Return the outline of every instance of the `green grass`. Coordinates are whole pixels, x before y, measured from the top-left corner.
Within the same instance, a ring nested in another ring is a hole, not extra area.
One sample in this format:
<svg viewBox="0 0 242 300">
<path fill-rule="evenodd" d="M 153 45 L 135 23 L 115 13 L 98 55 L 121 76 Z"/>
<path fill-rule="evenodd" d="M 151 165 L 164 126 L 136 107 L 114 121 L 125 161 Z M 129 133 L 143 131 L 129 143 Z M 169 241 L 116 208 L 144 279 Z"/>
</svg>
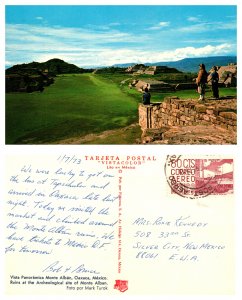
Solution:
<svg viewBox="0 0 242 300">
<path fill-rule="evenodd" d="M 156 74 L 153 76 L 152 77 L 153 80 L 156 80 L 163 81 L 171 83 L 188 82 L 193 81 L 191 80 L 197 77 L 197 74 L 191 73 L 162 73 L 160 74 Z M 150 75 L 146 74 L 140 74 L 142 75 L 137 75 L 134 77 L 141 80 L 150 79 L 151 79 Z"/>
<path fill-rule="evenodd" d="M 127 74 L 74 74 L 72 75 L 63 75 L 56 78 L 54 84 L 46 88 L 43 93 L 36 92 L 28 94 L 26 93 L 10 93 L 6 94 L 6 144 L 30 144 L 57 143 L 69 138 L 82 137 L 91 133 L 97 134 L 107 130 L 119 129 L 125 127 L 138 121 L 138 103 L 142 103 L 142 94 L 138 92 L 135 88 L 130 89 L 128 85 L 134 78 Z M 94 139 L 90 144 L 132 144 L 140 134 L 139 128 L 134 127 L 122 132 L 113 133 L 112 135 Z M 162 102 L 166 96 L 177 96 L 182 99 L 186 99 L 191 98 L 195 99 L 199 97 L 194 89 L 174 92 L 164 93 L 152 93 L 151 102 Z M 220 96 L 235 96 L 237 91 L 236 88 L 220 88 Z M 211 97 L 213 93 L 207 89 L 206 97 Z M 126 82 L 121 84 L 122 80 Z"/>
<path fill-rule="evenodd" d="M 66 138 L 85 135 L 89 133 L 97 133 L 106 130 L 114 129 L 126 126 L 138 121 L 137 110 L 137 101 L 132 97 L 122 92 L 118 86 L 100 76 L 89 74 L 82 74 L 78 75 L 65 75 L 57 77 L 55 83 L 47 88 L 43 93 L 35 92 L 30 94 L 22 93 L 12 93 L 6 94 L 6 143 L 11 144 L 34 143 L 32 144 L 45 143 L 49 143 Z"/>
<path fill-rule="evenodd" d="M 163 93 L 153 93 L 152 96 L 151 101 L 154 102 L 161 102 L 163 101 L 165 97 L 174 96 L 176 96 L 180 98 L 181 99 L 195 99 L 199 98 L 199 94 L 194 90 L 182 90 L 178 91 L 174 91 Z M 237 94 L 237 89 L 235 88 L 221 88 L 220 87 L 219 92 L 220 97 L 232 96 L 236 96 Z M 208 87 L 206 91 L 205 97 L 209 98 L 213 96 L 212 91 L 209 87 Z"/>
</svg>

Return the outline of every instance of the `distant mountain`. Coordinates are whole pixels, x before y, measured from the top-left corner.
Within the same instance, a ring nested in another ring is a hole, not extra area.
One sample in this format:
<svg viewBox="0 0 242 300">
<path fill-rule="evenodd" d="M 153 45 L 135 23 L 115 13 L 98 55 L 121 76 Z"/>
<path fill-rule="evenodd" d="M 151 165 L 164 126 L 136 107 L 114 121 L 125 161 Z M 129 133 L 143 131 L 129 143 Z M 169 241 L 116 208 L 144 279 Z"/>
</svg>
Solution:
<svg viewBox="0 0 242 300">
<path fill-rule="evenodd" d="M 118 64 L 114 64 L 113 67 L 115 67 L 128 68 L 128 67 L 140 64 L 141 66 L 141 63 L 137 63 L 133 62 L 132 63 L 128 63 Z M 150 65 L 152 65 L 148 63 L 147 64 L 143 64 L 147 66 Z"/>
<path fill-rule="evenodd" d="M 42 63 L 37 62 L 33 62 L 25 64 L 21 64 L 15 65 L 7 69 L 6 70 L 6 74 L 10 74 L 22 72 L 20 73 L 26 73 L 30 74 L 35 73 L 35 70 L 38 70 L 43 71 L 48 70 L 49 73 L 53 75 L 63 74 L 78 73 L 83 73 L 84 69 L 80 68 L 73 64 L 70 64 L 60 59 L 55 58 Z"/>
<path fill-rule="evenodd" d="M 147 63 L 143 63 L 147 66 L 165 66 L 178 69 L 179 71 L 186 72 L 197 72 L 198 70 L 198 66 L 200 63 L 204 63 L 206 67 L 207 70 L 210 70 L 212 66 L 216 65 L 217 66 L 225 66 L 229 64 L 230 63 L 237 63 L 237 57 L 235 56 L 215 56 L 213 57 L 208 57 L 190 58 L 186 58 L 181 60 L 169 62 L 163 62 Z M 134 63 L 127 63 L 123 64 L 118 64 L 113 66 L 120 67 L 126 67 L 131 66 L 136 64 Z"/>
<path fill-rule="evenodd" d="M 38 70 L 43 71 L 48 70 L 49 74 L 53 75 L 64 74 L 91 72 L 94 70 L 93 68 L 89 69 L 85 69 L 78 67 L 74 64 L 70 64 L 58 58 L 55 58 L 42 63 L 37 62 L 33 62 L 24 64 L 18 64 L 11 67 L 5 70 L 7 74 L 19 73 L 20 72 L 29 74 L 34 73 Z M 170 68 L 174 68 L 180 71 L 185 72 L 198 72 L 198 66 L 200 63 L 204 63 L 207 70 L 210 70 L 212 66 L 225 66 L 231 63 L 237 63 L 237 56 L 215 56 L 213 57 L 187 58 L 180 60 L 176 61 L 164 62 L 144 63 L 144 65 L 149 66 L 165 66 Z M 123 68 L 125 68 L 138 64 L 133 62 L 133 63 L 118 64 L 108 67 L 98 67 L 97 69 Z"/>
</svg>

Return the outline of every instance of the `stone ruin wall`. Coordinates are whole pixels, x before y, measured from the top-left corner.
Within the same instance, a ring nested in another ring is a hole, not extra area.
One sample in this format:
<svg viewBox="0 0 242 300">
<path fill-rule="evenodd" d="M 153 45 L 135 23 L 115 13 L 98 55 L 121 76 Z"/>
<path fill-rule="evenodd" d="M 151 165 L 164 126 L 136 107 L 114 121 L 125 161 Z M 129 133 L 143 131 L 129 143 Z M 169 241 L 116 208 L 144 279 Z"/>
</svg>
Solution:
<svg viewBox="0 0 242 300">
<path fill-rule="evenodd" d="M 208 125 L 215 125 L 220 126 L 229 130 L 236 131 L 237 129 L 237 110 L 236 99 L 213 101 L 209 101 L 204 104 L 197 103 L 197 100 L 181 100 L 176 97 L 168 97 L 161 103 L 154 103 L 150 105 L 139 104 L 139 124 L 142 130 L 151 129 L 157 129 L 165 127 L 178 126 Z"/>
</svg>

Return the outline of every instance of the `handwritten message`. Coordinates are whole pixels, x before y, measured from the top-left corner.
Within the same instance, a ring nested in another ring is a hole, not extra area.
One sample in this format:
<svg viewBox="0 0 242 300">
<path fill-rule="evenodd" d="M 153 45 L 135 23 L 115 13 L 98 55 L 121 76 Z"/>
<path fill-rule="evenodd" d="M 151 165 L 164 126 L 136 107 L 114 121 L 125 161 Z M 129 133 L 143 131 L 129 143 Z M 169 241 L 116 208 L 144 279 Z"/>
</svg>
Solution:
<svg viewBox="0 0 242 300">
<path fill-rule="evenodd" d="M 81 264 L 72 264 L 64 265 L 57 256 L 60 248 L 67 253 L 71 253 L 70 249 L 80 253 L 90 251 L 95 255 L 95 251 L 107 251 L 114 243 L 118 217 L 117 213 L 118 201 L 117 179 L 111 171 L 104 170 L 101 166 L 94 168 L 95 164 L 83 164 L 80 158 L 63 155 L 53 159 L 52 164 L 47 164 L 43 161 L 33 162 L 28 159 L 18 167 L 14 168 L 7 178 L 8 183 L 6 212 L 5 249 L 6 255 L 19 254 L 27 254 L 31 256 L 52 256 L 51 262 L 42 266 L 40 271 L 46 273 L 88 273 L 99 274 L 99 271 Z"/>
</svg>

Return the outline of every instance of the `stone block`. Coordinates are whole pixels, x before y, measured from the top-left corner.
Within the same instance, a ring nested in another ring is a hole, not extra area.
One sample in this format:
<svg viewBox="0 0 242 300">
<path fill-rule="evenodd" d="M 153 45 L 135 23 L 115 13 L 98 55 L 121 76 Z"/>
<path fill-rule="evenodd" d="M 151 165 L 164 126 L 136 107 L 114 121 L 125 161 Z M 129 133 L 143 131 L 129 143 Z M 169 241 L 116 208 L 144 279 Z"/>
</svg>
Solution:
<svg viewBox="0 0 242 300">
<path fill-rule="evenodd" d="M 210 121 L 214 123 L 216 122 L 217 118 L 213 115 L 209 115 Z"/>
<path fill-rule="evenodd" d="M 195 110 L 199 113 L 205 113 L 207 109 L 207 107 L 205 105 L 199 104 L 195 106 Z"/>
<path fill-rule="evenodd" d="M 227 119 L 231 119 L 236 120 L 237 118 L 237 114 L 233 112 L 221 112 L 220 111 L 219 116 L 221 116 Z"/>
<path fill-rule="evenodd" d="M 225 122 L 228 122 L 226 123 L 233 126 L 237 125 L 237 122 L 238 121 L 229 119 Z"/>
<path fill-rule="evenodd" d="M 167 103 L 171 103 L 171 97 L 165 97 L 164 101 Z"/>
<path fill-rule="evenodd" d="M 221 123 L 220 126 L 221 127 L 227 129 L 228 127 L 229 126 L 225 123 Z"/>
<path fill-rule="evenodd" d="M 190 109 L 193 110 L 195 109 L 195 104 L 194 103 L 190 103 L 189 106 Z"/>
<path fill-rule="evenodd" d="M 228 125 L 228 129 L 232 131 L 234 131 L 234 126 Z"/>
<path fill-rule="evenodd" d="M 218 121 L 224 123 L 225 122 L 225 118 L 221 117 L 223 116 L 218 116 L 217 119 Z"/>
<path fill-rule="evenodd" d="M 206 112 L 209 116 L 210 115 L 214 114 L 214 110 L 212 109 L 207 109 Z"/>
<path fill-rule="evenodd" d="M 210 121 L 210 119 L 209 115 L 206 115 L 206 113 L 203 117 L 204 120 L 206 121 Z"/>
<path fill-rule="evenodd" d="M 185 108 L 185 115 L 188 115 L 186 116 L 190 115 L 190 111 L 189 108 Z"/>
<path fill-rule="evenodd" d="M 231 110 L 232 108 L 232 107 L 228 105 L 224 106 L 219 105 L 217 106 L 216 107 L 216 111 L 219 113 L 223 112 L 227 112 Z"/>
</svg>

